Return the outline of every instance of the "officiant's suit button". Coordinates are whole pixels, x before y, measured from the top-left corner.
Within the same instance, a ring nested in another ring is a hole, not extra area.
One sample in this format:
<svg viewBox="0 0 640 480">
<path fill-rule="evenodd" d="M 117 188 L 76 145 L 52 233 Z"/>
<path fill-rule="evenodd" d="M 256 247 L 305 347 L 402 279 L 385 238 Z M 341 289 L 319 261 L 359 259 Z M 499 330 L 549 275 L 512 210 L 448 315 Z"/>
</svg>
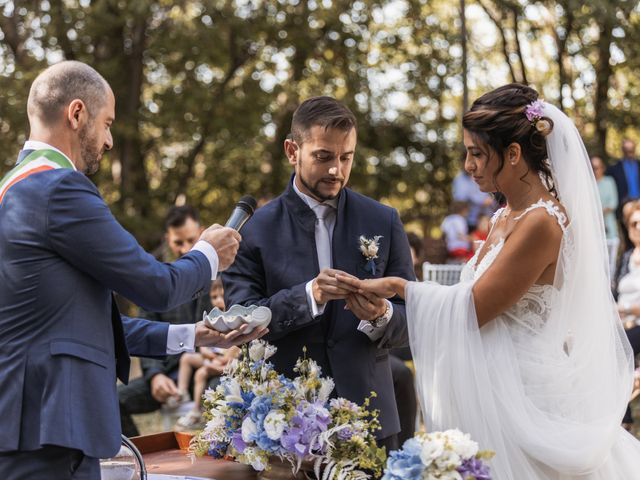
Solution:
<svg viewBox="0 0 640 480">
<path fill-rule="evenodd" d="M 328 348 L 332 348 L 334 347 L 336 343 L 333 339 L 329 339 L 327 342 L 327 344 Z"/>
</svg>

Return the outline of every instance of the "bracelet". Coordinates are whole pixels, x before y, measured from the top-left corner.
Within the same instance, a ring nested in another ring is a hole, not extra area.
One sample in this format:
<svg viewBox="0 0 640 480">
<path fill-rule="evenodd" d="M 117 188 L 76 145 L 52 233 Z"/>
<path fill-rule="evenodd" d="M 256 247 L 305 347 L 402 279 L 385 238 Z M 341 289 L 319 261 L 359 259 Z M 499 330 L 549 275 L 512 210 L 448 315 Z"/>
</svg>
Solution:
<svg viewBox="0 0 640 480">
<path fill-rule="evenodd" d="M 388 301 L 386 301 L 386 306 L 385 311 L 381 316 L 376 318 L 369 321 L 374 328 L 378 328 L 383 325 L 387 323 L 391 318 L 392 315 L 390 305 Z"/>
</svg>

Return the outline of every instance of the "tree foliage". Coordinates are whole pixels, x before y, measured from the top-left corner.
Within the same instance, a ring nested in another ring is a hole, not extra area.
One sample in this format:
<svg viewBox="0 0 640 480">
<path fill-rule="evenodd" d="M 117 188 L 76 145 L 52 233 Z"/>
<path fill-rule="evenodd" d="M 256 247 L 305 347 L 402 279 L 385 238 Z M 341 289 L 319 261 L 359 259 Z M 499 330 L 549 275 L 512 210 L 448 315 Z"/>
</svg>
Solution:
<svg viewBox="0 0 640 480">
<path fill-rule="evenodd" d="M 330 94 L 347 103 L 358 116 L 358 149 L 351 184 L 357 190 L 398 207 L 404 220 L 427 228 L 439 222 L 449 203 L 451 179 L 460 167 L 462 42 L 457 2 L 439 0 L 0 0 L 0 133 L 0 147 L 3 157 L 0 173 L 8 171 L 28 133 L 25 108 L 29 84 L 45 66 L 63 59 L 77 59 L 91 64 L 111 83 L 116 97 L 115 145 L 94 179 L 121 222 L 149 248 L 158 240 L 161 218 L 170 204 L 186 202 L 201 208 L 205 220 L 223 222 L 238 197 L 246 193 L 267 199 L 279 194 L 292 174 L 281 149 L 288 131 L 292 112 L 301 100 L 313 95 Z M 636 74 L 640 61 L 634 49 L 640 37 L 639 13 L 636 2 L 604 0 L 583 3 L 572 0 L 480 0 L 468 2 L 469 80 L 473 96 L 507 81 L 532 82 L 548 100 L 560 103 L 578 121 L 594 151 L 613 153 L 621 134 L 634 131 L 640 85 Z"/>
</svg>

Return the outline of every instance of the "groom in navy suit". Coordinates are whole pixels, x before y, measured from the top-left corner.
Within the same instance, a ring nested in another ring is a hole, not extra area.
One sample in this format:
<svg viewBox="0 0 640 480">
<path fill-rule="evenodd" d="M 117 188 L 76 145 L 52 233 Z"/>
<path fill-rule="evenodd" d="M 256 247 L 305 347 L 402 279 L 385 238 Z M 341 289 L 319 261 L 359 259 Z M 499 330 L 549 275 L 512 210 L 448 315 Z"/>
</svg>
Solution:
<svg viewBox="0 0 640 480">
<path fill-rule="evenodd" d="M 111 292 L 116 291 L 148 310 L 167 310 L 207 292 L 212 279 L 233 262 L 240 240 L 238 233 L 215 225 L 206 230 L 191 251 L 172 264 L 158 262 L 138 245 L 134 238 L 117 223 L 94 185 L 85 175 L 96 172 L 102 153 L 112 147 L 110 127 L 115 115 L 114 95 L 106 82 L 93 68 L 79 62 L 63 62 L 46 69 L 32 84 L 27 105 L 31 132 L 15 168 L 0 181 L 0 433 L 0 479 L 61 480 L 81 479 L 100 480 L 98 458 L 115 456 L 121 446 L 116 377 L 128 382 L 129 355 L 158 356 L 189 350 L 201 344 L 225 346 L 250 340 L 264 332 L 244 336 L 240 330 L 223 336 L 201 324 L 177 325 L 120 317 Z"/>
<path fill-rule="evenodd" d="M 243 241 L 234 265 L 223 274 L 226 304 L 268 305 L 274 313 L 268 340 L 279 348 L 272 361 L 279 371 L 291 376 L 296 360 L 306 345 L 307 355 L 319 363 L 325 374 L 334 377 L 337 395 L 360 403 L 373 391 L 378 394 L 371 405 L 379 410 L 382 430 L 376 433 L 381 444 L 393 449 L 397 443 L 396 436 L 400 429 L 388 353 L 389 348 L 407 344 L 407 329 L 404 303 L 398 298 L 390 300 L 362 296 L 337 281 L 335 275 L 343 272 L 363 279 L 393 275 L 413 280 L 414 276 L 408 240 L 396 211 L 345 187 L 349 179 L 356 147 L 356 119 L 348 108 L 331 97 L 314 97 L 302 103 L 293 115 L 290 138 L 284 142 L 285 152 L 295 171 L 291 181 L 283 194 L 257 211 L 243 229 Z M 361 248 L 365 241 L 371 241 L 371 249 L 365 254 Z"/>
</svg>

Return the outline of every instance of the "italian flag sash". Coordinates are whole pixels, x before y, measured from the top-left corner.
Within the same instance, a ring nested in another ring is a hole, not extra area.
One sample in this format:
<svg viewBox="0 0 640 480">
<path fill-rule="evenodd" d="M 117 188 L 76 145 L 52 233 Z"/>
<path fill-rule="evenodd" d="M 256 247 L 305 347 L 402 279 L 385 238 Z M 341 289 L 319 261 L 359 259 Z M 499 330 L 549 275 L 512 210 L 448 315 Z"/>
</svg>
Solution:
<svg viewBox="0 0 640 480">
<path fill-rule="evenodd" d="M 23 180 L 31 175 L 39 172 L 61 168 L 74 168 L 72 162 L 62 154 L 54 150 L 48 149 L 40 149 L 32 152 L 21 162 L 9 172 L 5 176 L 0 182 L 0 206 L 4 197 L 8 190 L 14 185 Z"/>
</svg>

